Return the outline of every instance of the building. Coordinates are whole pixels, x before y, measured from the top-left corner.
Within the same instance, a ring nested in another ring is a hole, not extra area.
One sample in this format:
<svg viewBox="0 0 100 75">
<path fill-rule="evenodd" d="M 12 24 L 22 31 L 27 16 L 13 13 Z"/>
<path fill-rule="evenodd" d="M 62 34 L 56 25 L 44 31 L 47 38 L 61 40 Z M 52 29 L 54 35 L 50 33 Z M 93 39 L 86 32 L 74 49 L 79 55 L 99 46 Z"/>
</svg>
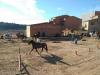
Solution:
<svg viewBox="0 0 100 75">
<path fill-rule="evenodd" d="M 62 16 L 58 16 L 53 18 L 48 22 L 36 24 L 34 24 L 27 26 L 26 31 L 26 33 L 27 37 L 31 37 L 32 36 L 36 33 L 40 33 L 40 36 L 60 36 L 65 34 L 66 32 L 66 30 L 79 30 L 81 26 L 81 19 L 73 16 L 63 15 Z"/>
<path fill-rule="evenodd" d="M 100 32 L 100 11 L 96 11 L 94 12 L 85 14 L 84 16 L 83 14 L 82 21 L 82 29 L 87 31 L 90 32 L 96 31 Z"/>
</svg>

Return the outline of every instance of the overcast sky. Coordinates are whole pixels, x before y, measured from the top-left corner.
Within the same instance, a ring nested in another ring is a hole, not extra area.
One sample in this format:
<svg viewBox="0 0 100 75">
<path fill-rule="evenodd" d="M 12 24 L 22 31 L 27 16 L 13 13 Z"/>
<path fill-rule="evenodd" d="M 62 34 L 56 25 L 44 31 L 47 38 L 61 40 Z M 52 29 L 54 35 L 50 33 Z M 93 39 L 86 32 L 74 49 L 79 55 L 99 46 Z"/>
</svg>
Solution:
<svg viewBox="0 0 100 75">
<path fill-rule="evenodd" d="M 0 0 L 0 23 L 1 21 L 6 22 L 14 23 L 25 24 L 32 24 L 44 22 L 48 21 L 50 18 L 60 15 L 68 15 L 80 17 L 83 13 L 89 12 L 97 10 L 100 11 L 100 0 Z"/>
</svg>

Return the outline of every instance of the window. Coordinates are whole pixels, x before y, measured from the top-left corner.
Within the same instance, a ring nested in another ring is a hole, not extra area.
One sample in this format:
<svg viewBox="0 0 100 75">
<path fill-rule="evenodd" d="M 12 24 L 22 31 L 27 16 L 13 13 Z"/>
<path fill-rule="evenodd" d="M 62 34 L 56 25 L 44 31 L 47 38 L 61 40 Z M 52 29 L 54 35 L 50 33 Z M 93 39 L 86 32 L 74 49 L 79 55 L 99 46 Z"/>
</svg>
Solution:
<svg viewBox="0 0 100 75">
<path fill-rule="evenodd" d="M 98 24 L 99 20 L 99 19 L 96 20 Z"/>
<path fill-rule="evenodd" d="M 94 25 L 96 23 L 92 22 L 91 21 L 91 25 Z"/>
</svg>

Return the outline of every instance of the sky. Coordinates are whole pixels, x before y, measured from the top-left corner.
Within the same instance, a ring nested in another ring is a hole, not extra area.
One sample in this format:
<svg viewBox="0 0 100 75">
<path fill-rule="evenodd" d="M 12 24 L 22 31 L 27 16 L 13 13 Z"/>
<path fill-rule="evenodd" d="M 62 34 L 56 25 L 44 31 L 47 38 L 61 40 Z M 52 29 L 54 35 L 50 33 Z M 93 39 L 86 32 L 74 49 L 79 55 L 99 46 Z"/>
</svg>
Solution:
<svg viewBox="0 0 100 75">
<path fill-rule="evenodd" d="M 38 23 L 47 22 L 53 17 L 62 15 L 66 15 L 75 16 L 81 18 L 81 15 L 88 12 L 99 11 L 100 11 L 100 0 L 0 0 L 0 22 L 18 23 L 19 24 L 34 24 Z"/>
</svg>

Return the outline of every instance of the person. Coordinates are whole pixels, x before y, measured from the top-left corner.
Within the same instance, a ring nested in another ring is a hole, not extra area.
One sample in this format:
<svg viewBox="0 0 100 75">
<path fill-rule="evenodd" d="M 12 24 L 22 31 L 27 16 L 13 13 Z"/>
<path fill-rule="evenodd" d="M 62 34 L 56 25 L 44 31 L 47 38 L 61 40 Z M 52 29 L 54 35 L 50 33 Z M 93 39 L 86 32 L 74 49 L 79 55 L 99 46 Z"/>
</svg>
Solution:
<svg viewBox="0 0 100 75">
<path fill-rule="evenodd" d="M 41 39 L 39 38 L 37 34 L 34 34 L 34 36 L 33 40 L 36 42 L 41 43 Z"/>
<path fill-rule="evenodd" d="M 75 44 L 77 44 L 78 39 L 76 37 L 75 40 Z"/>
<path fill-rule="evenodd" d="M 75 35 L 76 34 L 71 34 L 71 41 L 74 41 Z"/>
<path fill-rule="evenodd" d="M 2 40 L 4 38 L 2 34 L 1 37 Z"/>
<path fill-rule="evenodd" d="M 36 39 L 37 38 L 37 34 L 35 34 L 32 36 Z"/>
<path fill-rule="evenodd" d="M 91 32 L 89 33 L 92 38 L 93 34 L 93 33 Z"/>
<path fill-rule="evenodd" d="M 41 39 L 40 38 L 36 38 L 36 42 L 41 43 Z"/>
</svg>

